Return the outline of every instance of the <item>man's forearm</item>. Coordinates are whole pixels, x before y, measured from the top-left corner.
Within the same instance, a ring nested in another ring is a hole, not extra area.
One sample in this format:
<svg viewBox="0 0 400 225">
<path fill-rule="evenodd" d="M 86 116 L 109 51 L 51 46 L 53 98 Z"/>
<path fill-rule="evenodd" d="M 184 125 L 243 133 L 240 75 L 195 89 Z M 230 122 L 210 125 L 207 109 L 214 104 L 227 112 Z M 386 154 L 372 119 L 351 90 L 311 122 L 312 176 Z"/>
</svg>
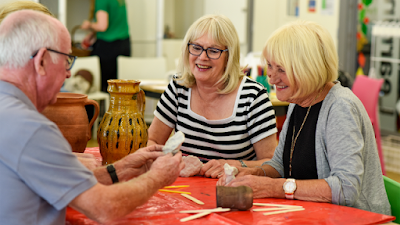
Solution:
<svg viewBox="0 0 400 225">
<path fill-rule="evenodd" d="M 118 184 L 112 186 L 113 198 L 109 199 L 110 204 L 115 204 L 108 209 L 103 210 L 101 213 L 107 215 L 106 221 L 110 221 L 124 216 L 130 213 L 139 206 L 147 202 L 149 198 L 153 196 L 162 186 L 161 181 L 157 180 L 157 176 L 150 171 L 150 172 L 144 174 L 127 182 L 122 183 Z"/>
<path fill-rule="evenodd" d="M 112 180 L 106 168 L 106 166 L 102 166 L 94 169 L 93 172 L 98 182 L 104 185 L 109 185 L 113 184 Z"/>
<path fill-rule="evenodd" d="M 93 171 L 94 174 L 99 183 L 103 184 L 104 185 L 109 185 L 113 184 L 113 182 L 109 173 L 107 169 L 107 166 L 103 166 L 95 169 Z M 119 160 L 113 164 L 116 171 L 116 174 L 120 182 L 125 181 L 126 181 L 132 178 L 132 176 L 129 176 L 129 172 L 128 172 L 127 168 L 125 168 L 123 160 Z"/>
<path fill-rule="evenodd" d="M 110 186 L 106 186 L 99 184 L 76 198 L 71 202 L 70 206 L 83 213 L 91 219 L 95 220 L 101 223 L 106 223 L 122 217 L 130 213 L 139 206 L 142 205 L 162 187 L 162 182 L 157 177 L 158 175 L 150 171 L 138 177 L 126 182 L 120 183 Z"/>
</svg>

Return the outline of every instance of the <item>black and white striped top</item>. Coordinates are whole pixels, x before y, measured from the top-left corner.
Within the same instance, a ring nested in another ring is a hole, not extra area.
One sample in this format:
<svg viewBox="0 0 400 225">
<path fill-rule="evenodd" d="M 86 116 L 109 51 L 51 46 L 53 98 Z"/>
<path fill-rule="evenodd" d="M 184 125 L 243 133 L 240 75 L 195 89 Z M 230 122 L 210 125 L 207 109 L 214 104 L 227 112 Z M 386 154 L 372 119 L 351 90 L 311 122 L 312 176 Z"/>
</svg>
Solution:
<svg viewBox="0 0 400 225">
<path fill-rule="evenodd" d="M 240 85 L 234 108 L 233 113 L 229 118 L 218 120 L 209 120 L 193 112 L 190 107 L 191 93 L 191 88 L 187 88 L 178 84 L 172 80 L 163 94 L 154 113 L 156 117 L 168 126 L 175 129 L 175 131 L 182 131 L 185 135 L 185 140 L 181 148 L 182 153 L 208 159 L 238 159 L 251 160 L 256 159 L 256 154 L 253 147 L 253 144 L 277 132 L 274 109 L 273 108 L 265 88 L 259 83 L 245 76 Z"/>
</svg>

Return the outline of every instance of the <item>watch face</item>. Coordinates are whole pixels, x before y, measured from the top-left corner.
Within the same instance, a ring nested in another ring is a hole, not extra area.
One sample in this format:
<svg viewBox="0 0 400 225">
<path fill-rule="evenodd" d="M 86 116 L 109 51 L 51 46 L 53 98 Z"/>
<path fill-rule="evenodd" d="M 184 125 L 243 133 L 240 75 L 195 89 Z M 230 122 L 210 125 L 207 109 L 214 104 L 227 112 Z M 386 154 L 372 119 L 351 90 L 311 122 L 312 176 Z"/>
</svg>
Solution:
<svg viewBox="0 0 400 225">
<path fill-rule="evenodd" d="M 284 188 L 286 193 L 292 193 L 296 190 L 296 186 L 295 182 L 287 181 L 289 182 L 286 182 L 284 186 L 286 188 Z"/>
</svg>

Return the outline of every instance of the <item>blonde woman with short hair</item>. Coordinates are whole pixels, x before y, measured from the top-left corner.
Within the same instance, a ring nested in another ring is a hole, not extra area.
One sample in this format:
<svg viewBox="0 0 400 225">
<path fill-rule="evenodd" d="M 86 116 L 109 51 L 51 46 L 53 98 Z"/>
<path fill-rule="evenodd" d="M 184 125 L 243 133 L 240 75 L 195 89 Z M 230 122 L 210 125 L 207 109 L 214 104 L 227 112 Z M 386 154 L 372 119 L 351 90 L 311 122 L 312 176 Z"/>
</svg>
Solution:
<svg viewBox="0 0 400 225">
<path fill-rule="evenodd" d="M 331 203 L 353 207 L 373 212 L 390 215 L 391 211 L 384 185 L 374 133 L 371 122 L 363 105 L 350 89 L 344 87 L 336 80 L 338 76 L 338 58 L 332 38 L 328 31 L 317 23 L 304 21 L 296 21 L 282 27 L 273 33 L 267 41 L 263 51 L 263 56 L 268 67 L 269 82 L 275 86 L 277 98 L 282 101 L 290 102 L 286 120 L 283 126 L 278 146 L 272 159 L 263 163 L 262 168 L 239 168 L 239 173 L 236 179 L 225 185 L 225 176 L 219 180 L 217 185 L 238 186 L 243 185 L 252 187 L 254 198 L 282 198 Z"/>
</svg>

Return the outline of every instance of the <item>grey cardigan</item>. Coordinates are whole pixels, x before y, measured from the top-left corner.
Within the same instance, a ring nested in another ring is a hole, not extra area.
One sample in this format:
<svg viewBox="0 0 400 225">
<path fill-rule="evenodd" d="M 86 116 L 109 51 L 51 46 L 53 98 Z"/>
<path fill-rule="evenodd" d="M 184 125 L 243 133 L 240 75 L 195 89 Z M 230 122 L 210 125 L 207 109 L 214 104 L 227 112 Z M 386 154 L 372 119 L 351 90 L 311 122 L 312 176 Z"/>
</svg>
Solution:
<svg viewBox="0 0 400 225">
<path fill-rule="evenodd" d="M 332 203 L 340 205 L 344 205 L 382 214 L 391 215 L 391 211 L 384 185 L 378 153 L 373 128 L 368 115 L 361 101 L 354 95 L 350 89 L 342 87 L 339 81 L 335 83 L 324 100 L 321 107 L 316 128 L 315 148 L 316 156 L 317 173 L 319 179 L 325 179 L 332 191 Z M 274 155 L 272 159 L 263 163 L 270 165 L 276 169 L 282 177 L 284 173 L 283 168 L 283 151 L 290 118 L 292 112 L 295 104 L 290 104 L 288 110 L 287 117 L 280 135 L 280 139 Z"/>
</svg>

